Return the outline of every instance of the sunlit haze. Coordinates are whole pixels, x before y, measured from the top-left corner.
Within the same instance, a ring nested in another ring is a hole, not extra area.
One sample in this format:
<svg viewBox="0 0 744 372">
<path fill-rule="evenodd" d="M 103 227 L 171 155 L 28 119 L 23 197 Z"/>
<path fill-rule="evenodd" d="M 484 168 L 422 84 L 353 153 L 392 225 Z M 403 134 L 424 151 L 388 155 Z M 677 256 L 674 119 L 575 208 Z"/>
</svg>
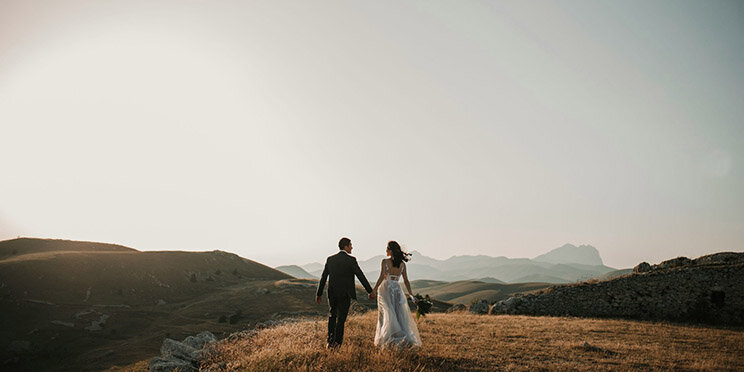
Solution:
<svg viewBox="0 0 744 372">
<path fill-rule="evenodd" d="M 641 261 L 656 262 L 681 255 L 692 257 L 719 251 L 742 251 L 744 239 L 744 1 L 324 1 L 0 1 L 0 240 L 22 236 L 120 243 L 140 250 L 226 250 L 271 266 L 321 261 L 335 251 L 339 237 L 349 236 L 360 259 L 384 253 L 386 241 L 396 239 L 406 248 L 438 259 L 467 254 L 530 258 L 567 243 L 594 245 L 608 266 L 629 268 Z"/>
</svg>

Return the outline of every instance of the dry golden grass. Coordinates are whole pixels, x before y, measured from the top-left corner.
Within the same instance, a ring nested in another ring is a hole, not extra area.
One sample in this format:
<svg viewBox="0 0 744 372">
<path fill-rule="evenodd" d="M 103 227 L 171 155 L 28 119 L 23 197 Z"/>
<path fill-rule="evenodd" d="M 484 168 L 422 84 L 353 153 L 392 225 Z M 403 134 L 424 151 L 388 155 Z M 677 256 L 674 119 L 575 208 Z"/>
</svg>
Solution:
<svg viewBox="0 0 744 372">
<path fill-rule="evenodd" d="M 204 366 L 233 371 L 435 371 L 552 370 L 705 370 L 709 371 L 744 370 L 744 332 L 739 329 L 725 329 L 647 322 L 556 317 L 500 316 L 472 315 L 467 313 L 449 314 L 431 314 L 418 323 L 424 345 L 418 350 L 381 350 L 374 347 L 373 340 L 376 311 L 348 318 L 344 345 L 337 351 L 324 350 L 325 321 L 307 321 L 264 330 L 251 338 L 218 342 Z"/>
</svg>

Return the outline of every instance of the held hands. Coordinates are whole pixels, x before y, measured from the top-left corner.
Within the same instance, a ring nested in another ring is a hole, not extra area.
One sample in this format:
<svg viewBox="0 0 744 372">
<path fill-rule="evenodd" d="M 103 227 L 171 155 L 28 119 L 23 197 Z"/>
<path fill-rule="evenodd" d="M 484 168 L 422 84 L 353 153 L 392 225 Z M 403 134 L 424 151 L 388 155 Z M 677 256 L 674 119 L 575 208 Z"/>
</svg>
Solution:
<svg viewBox="0 0 744 372">
<path fill-rule="evenodd" d="M 368 294 L 368 299 L 372 300 L 376 298 L 377 294 L 374 290 Z"/>
<path fill-rule="evenodd" d="M 316 296 L 316 298 L 315 302 L 318 304 L 322 303 L 321 302 L 321 296 Z"/>
</svg>

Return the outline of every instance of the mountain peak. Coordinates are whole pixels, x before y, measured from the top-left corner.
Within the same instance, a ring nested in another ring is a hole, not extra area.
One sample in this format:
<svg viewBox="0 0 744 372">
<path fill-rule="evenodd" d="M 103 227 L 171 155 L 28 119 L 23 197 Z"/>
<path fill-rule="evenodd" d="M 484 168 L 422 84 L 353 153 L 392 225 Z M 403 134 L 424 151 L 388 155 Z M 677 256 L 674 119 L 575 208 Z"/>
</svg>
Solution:
<svg viewBox="0 0 744 372">
<path fill-rule="evenodd" d="M 568 243 L 562 246 L 542 255 L 540 255 L 534 258 L 535 261 L 557 264 L 567 264 L 572 263 L 597 266 L 598 265 L 604 265 L 597 249 L 590 245 L 580 245 L 578 246 Z"/>
</svg>

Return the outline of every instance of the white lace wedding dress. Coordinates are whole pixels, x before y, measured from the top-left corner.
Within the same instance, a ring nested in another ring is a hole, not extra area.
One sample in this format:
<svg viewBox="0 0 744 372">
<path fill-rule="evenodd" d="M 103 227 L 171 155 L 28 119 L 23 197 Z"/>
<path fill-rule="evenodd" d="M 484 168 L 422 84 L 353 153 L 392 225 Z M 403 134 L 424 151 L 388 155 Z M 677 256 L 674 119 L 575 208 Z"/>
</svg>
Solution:
<svg viewBox="0 0 744 372">
<path fill-rule="evenodd" d="M 385 275 L 383 282 L 380 285 L 377 298 L 378 304 L 378 319 L 374 342 L 375 346 L 421 346 L 421 341 L 417 327 L 408 305 L 406 297 L 399 282 L 399 278 L 405 272 L 405 264 L 401 263 L 401 275 L 391 275 L 389 266 L 391 265 L 390 260 L 383 260 L 383 264 Z"/>
</svg>

